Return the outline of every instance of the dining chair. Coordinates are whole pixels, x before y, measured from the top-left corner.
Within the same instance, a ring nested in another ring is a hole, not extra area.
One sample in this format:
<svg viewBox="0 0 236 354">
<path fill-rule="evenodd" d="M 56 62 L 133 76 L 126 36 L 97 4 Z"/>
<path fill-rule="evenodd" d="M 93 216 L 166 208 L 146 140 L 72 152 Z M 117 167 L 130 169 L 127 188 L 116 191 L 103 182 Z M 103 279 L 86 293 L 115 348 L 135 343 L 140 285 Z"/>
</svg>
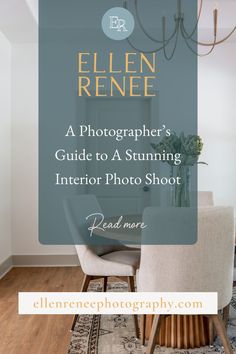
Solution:
<svg viewBox="0 0 236 354">
<path fill-rule="evenodd" d="M 213 192 L 211 191 L 199 191 L 198 194 L 198 207 L 212 207 L 214 204 L 214 199 Z M 228 325 L 229 317 L 230 305 L 227 305 L 222 311 L 223 315 L 223 319 L 225 323 L 226 329 Z"/>
<path fill-rule="evenodd" d="M 192 245 L 163 245 L 146 245 L 147 240 L 151 237 L 150 231 L 158 229 L 159 220 L 164 217 L 162 208 L 146 208 L 143 215 L 143 221 L 148 227 L 142 230 L 142 239 L 140 268 L 137 273 L 136 279 L 137 283 L 137 291 L 144 292 L 218 292 L 218 310 L 222 309 L 230 303 L 232 295 L 233 273 L 234 243 L 234 212 L 232 207 L 213 207 L 211 208 L 198 208 L 198 239 L 196 244 Z M 221 340 L 226 354 L 233 354 L 227 335 L 224 323 L 220 316 L 212 314 L 209 318 Z M 155 315 L 148 344 L 147 354 L 153 354 L 156 340 L 158 334 L 163 316 Z M 168 215 L 171 221 L 172 213 L 181 213 L 182 208 L 174 208 Z M 141 338 L 144 338 L 145 323 L 142 323 L 141 328 Z M 191 212 L 190 208 L 185 208 L 186 215 Z"/>
<path fill-rule="evenodd" d="M 71 233 L 78 257 L 80 265 L 85 275 L 81 289 L 81 292 L 86 292 L 89 286 L 90 281 L 96 279 L 104 279 L 103 290 L 106 292 L 108 277 L 128 278 L 129 288 L 131 292 L 135 291 L 134 277 L 140 261 L 140 250 L 130 248 L 123 245 L 117 241 L 109 239 L 109 230 L 107 238 L 94 235 L 90 238 L 89 228 L 91 225 L 91 221 L 86 217 L 94 213 L 102 213 L 101 208 L 96 197 L 93 195 L 78 195 L 69 197 L 64 200 L 64 209 L 67 222 Z M 137 315 L 135 316 L 135 329 L 137 337 L 139 336 L 138 321 Z M 79 315 L 75 315 L 71 330 L 73 330 L 78 316 Z"/>
<path fill-rule="evenodd" d="M 198 205 L 199 207 L 208 206 L 213 206 L 214 204 L 213 196 L 213 192 L 211 191 L 198 191 Z"/>
</svg>

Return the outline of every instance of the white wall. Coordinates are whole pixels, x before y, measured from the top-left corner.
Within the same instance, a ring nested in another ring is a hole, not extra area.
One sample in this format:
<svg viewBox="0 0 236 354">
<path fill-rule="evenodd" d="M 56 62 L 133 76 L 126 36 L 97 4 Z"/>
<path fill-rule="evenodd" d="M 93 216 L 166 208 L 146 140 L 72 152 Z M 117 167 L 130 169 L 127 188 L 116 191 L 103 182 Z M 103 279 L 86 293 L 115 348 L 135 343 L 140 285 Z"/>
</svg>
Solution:
<svg viewBox="0 0 236 354">
<path fill-rule="evenodd" d="M 67 246 L 49 246 L 41 245 L 38 240 L 38 220 L 37 216 L 38 192 L 37 176 L 38 172 L 38 93 L 38 53 L 36 44 L 14 44 L 12 55 L 12 123 L 13 127 L 12 132 L 12 185 L 13 205 L 12 220 L 13 242 L 13 255 L 42 254 L 74 254 L 74 248 Z"/>
<path fill-rule="evenodd" d="M 208 166 L 199 166 L 199 190 L 213 190 L 216 205 L 233 205 L 236 209 L 236 105 L 236 43 L 230 43 L 219 46 L 212 55 L 199 59 L 199 133 L 203 140 L 204 144 L 204 150 L 201 159 L 209 164 Z"/>
<path fill-rule="evenodd" d="M 8 258 L 11 254 L 11 47 L 9 42 L 0 31 L 0 264 Z"/>
</svg>

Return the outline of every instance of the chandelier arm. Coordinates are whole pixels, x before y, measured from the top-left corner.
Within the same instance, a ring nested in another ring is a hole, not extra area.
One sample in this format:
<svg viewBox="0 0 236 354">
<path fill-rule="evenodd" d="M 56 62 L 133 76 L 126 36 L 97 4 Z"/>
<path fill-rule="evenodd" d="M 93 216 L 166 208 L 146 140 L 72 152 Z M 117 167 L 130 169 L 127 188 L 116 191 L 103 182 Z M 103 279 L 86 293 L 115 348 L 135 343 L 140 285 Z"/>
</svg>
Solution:
<svg viewBox="0 0 236 354">
<path fill-rule="evenodd" d="M 209 51 L 205 53 L 198 53 L 198 51 L 195 51 L 190 45 L 188 41 L 185 37 L 183 37 L 187 46 L 191 52 L 200 57 L 204 57 L 210 55 L 213 51 L 216 45 L 215 43 L 216 43 L 216 36 L 215 38 L 215 42 L 213 43 L 212 44 L 212 45 Z M 181 34 L 182 32 L 182 27 L 181 29 Z"/>
<path fill-rule="evenodd" d="M 169 56 L 168 55 L 166 51 L 166 44 L 163 49 L 165 59 L 169 61 L 172 59 L 176 50 L 179 36 L 180 29 L 179 27 L 180 23 L 179 20 L 176 21 L 177 25 L 177 30 L 176 35 L 175 42 L 173 50 Z M 165 43 L 165 22 L 163 22 L 163 43 Z"/>
<path fill-rule="evenodd" d="M 143 23 L 142 23 L 138 8 L 138 0 L 134 0 L 135 2 L 135 9 L 138 22 L 140 27 L 146 36 L 151 40 L 157 43 L 163 43 L 163 40 L 159 40 L 155 38 L 147 32 L 147 31 L 143 25 Z M 171 39 L 173 39 L 176 33 L 176 27 L 173 32 L 169 38 L 167 39 L 166 40 L 167 44 Z"/>
<path fill-rule="evenodd" d="M 185 28 L 183 19 L 182 17 L 181 24 L 183 27 L 184 34 L 182 31 L 182 33 L 183 37 L 187 39 L 188 39 L 192 38 L 196 31 L 198 27 L 199 22 L 201 17 L 203 5 L 203 0 L 200 0 L 200 2 L 198 16 L 196 23 L 194 27 L 194 28 L 190 34 L 189 34 Z"/>
<path fill-rule="evenodd" d="M 162 41 L 163 45 L 160 47 L 153 50 L 142 50 L 138 48 L 134 45 L 133 45 L 128 36 L 128 38 L 126 38 L 126 40 L 131 47 L 135 50 L 139 52 L 146 53 L 144 54 L 149 54 L 156 53 L 162 50 L 167 46 L 170 41 L 170 39 L 169 39 L 166 41 Z M 174 34 L 178 34 L 179 30 L 179 20 L 176 20 L 176 25 Z M 177 46 L 177 43 L 176 44 Z"/>
<path fill-rule="evenodd" d="M 192 38 L 189 38 L 191 41 L 199 45 L 204 46 L 210 46 L 215 45 L 215 46 L 220 44 L 224 42 L 230 38 L 234 33 L 235 31 L 236 33 L 236 25 L 232 30 L 227 36 L 220 40 L 213 42 L 208 43 L 204 42 L 198 41 Z"/>
<path fill-rule="evenodd" d="M 126 40 L 131 47 L 135 50 L 139 52 L 146 53 L 144 54 L 149 54 L 156 53 L 162 50 L 166 47 L 167 44 L 168 46 L 169 41 L 165 43 L 163 41 L 163 45 L 160 47 L 156 49 L 152 50 L 142 50 L 138 48 L 134 45 L 132 43 L 129 38 L 130 37 L 126 38 Z M 175 34 L 178 34 L 179 30 L 179 21 L 176 20 L 176 23 Z M 176 44 L 177 46 L 177 43 Z"/>
<path fill-rule="evenodd" d="M 156 49 L 152 50 L 143 50 L 138 48 L 134 45 L 131 42 L 129 38 L 126 38 L 126 40 L 131 47 L 138 52 L 140 52 L 146 54 L 151 54 L 159 52 L 159 51 L 163 50 L 165 45 L 162 46 Z"/>
<path fill-rule="evenodd" d="M 206 56 L 212 53 L 215 47 L 229 39 L 236 31 L 236 26 L 230 31 L 228 35 L 221 39 L 217 41 L 217 10 L 214 10 L 214 41 L 209 43 L 199 41 L 193 38 L 193 36 L 197 29 L 201 15 L 203 6 L 203 0 L 201 0 L 198 15 L 197 21 L 192 32 L 189 34 L 185 27 L 184 23 L 184 19 L 181 10 L 181 0 L 179 0 L 180 6 L 179 12 L 175 18 L 176 25 L 174 31 L 168 39 L 165 38 L 165 32 L 163 32 L 163 40 L 161 41 L 156 39 L 149 34 L 146 30 L 142 23 L 138 8 L 138 0 L 135 0 L 135 8 L 136 14 L 140 27 L 146 36 L 151 40 L 157 43 L 162 43 L 162 46 L 156 49 L 150 50 L 142 50 L 133 45 L 129 38 L 126 39 L 129 45 L 135 50 L 139 52 L 148 53 L 153 53 L 158 52 L 162 50 L 164 51 L 164 55 L 167 60 L 171 60 L 173 58 L 177 45 L 180 32 L 188 48 L 196 55 L 200 57 Z M 204 53 L 199 53 L 193 49 L 189 42 L 190 41 L 198 45 L 207 47 L 211 47 L 208 52 Z M 166 48 L 169 43 L 174 37 L 176 35 L 174 48 L 170 56 L 167 55 Z M 123 0 L 123 7 L 127 9 L 127 0 Z"/>
</svg>

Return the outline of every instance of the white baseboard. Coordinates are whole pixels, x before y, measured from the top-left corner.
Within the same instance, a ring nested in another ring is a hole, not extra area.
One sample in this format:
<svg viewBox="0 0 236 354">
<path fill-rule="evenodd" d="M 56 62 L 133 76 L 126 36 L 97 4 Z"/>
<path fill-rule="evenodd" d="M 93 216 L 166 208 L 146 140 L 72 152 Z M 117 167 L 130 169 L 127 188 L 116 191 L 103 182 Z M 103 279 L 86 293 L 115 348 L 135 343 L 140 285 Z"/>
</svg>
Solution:
<svg viewBox="0 0 236 354">
<path fill-rule="evenodd" d="M 0 264 L 0 279 L 11 270 L 12 267 L 57 267 L 64 266 L 62 267 L 69 266 L 78 266 L 79 264 L 78 256 L 74 254 L 75 255 L 15 255 L 8 257 L 5 261 Z"/>
<path fill-rule="evenodd" d="M 10 271 L 13 266 L 13 260 L 11 255 L 10 257 L 9 257 L 4 261 L 0 264 L 0 279 Z"/>
<path fill-rule="evenodd" d="M 78 257 L 76 254 L 68 255 L 56 255 L 52 254 L 54 255 L 14 255 L 12 256 L 12 260 L 13 266 L 78 266 L 79 264 Z"/>
</svg>

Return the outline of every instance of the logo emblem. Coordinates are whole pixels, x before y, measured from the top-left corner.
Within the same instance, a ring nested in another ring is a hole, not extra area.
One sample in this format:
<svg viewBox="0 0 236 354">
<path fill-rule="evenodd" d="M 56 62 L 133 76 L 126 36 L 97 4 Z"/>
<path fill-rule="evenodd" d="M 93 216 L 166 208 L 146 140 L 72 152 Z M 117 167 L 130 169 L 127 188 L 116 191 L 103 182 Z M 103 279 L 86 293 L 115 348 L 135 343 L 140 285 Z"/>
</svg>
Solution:
<svg viewBox="0 0 236 354">
<path fill-rule="evenodd" d="M 114 7 L 106 12 L 103 17 L 102 20 L 102 28 L 105 35 L 111 39 L 116 40 L 122 40 L 128 38 L 132 33 L 134 29 L 134 18 L 133 16 L 128 10 L 121 7 Z"/>
</svg>

